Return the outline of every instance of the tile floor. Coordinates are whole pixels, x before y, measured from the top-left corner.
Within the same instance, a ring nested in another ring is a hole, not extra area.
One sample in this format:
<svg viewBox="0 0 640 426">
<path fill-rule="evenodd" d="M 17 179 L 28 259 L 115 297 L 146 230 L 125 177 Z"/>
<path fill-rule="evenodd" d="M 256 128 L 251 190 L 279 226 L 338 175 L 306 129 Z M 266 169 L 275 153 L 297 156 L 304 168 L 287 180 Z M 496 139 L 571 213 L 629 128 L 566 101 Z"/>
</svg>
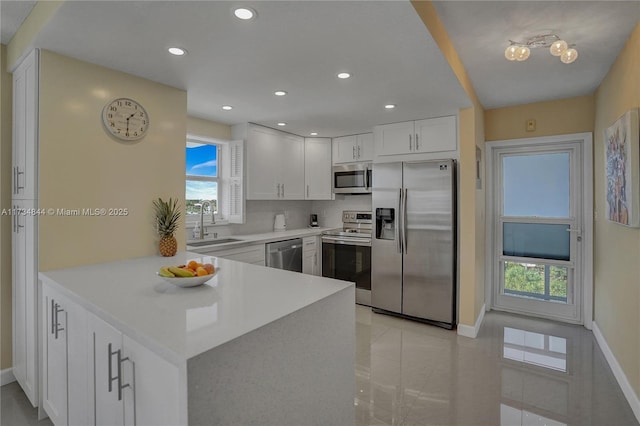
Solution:
<svg viewBox="0 0 640 426">
<path fill-rule="evenodd" d="M 615 426 L 637 425 L 635 418 L 591 333 L 582 327 L 493 312 L 487 314 L 477 339 L 460 337 L 454 332 L 415 322 L 373 313 L 368 308 L 356 306 L 357 335 L 356 378 L 356 426 L 371 425 L 470 425 L 531 426 L 592 425 Z M 49 420 L 37 421 L 37 410 L 32 408 L 17 384 L 13 383 L 1 388 L 0 424 L 10 426 L 50 426 Z"/>
<path fill-rule="evenodd" d="M 454 332 L 415 322 L 374 313 L 368 308 L 357 306 L 356 409 L 356 425 L 550 425 L 598 425 L 617 426 L 638 424 L 629 406 L 591 332 L 582 327 L 494 312 L 486 315 L 477 339 L 462 338 Z"/>
</svg>

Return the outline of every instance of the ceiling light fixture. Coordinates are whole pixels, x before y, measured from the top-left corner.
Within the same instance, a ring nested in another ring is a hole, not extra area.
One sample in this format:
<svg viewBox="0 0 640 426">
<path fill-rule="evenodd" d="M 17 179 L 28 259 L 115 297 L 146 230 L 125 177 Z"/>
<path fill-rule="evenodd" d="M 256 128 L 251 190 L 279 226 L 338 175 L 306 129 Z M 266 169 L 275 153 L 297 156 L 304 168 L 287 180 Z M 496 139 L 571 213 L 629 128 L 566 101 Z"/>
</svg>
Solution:
<svg viewBox="0 0 640 426">
<path fill-rule="evenodd" d="M 277 96 L 283 96 L 287 95 L 287 92 L 285 91 L 280 90 L 273 93 Z"/>
<path fill-rule="evenodd" d="M 558 35 L 551 33 L 533 35 L 524 41 L 520 42 L 509 40 L 510 44 L 505 51 L 505 58 L 510 61 L 525 61 L 530 55 L 531 49 L 540 48 L 549 48 L 549 52 L 554 56 L 559 56 L 562 62 L 566 64 L 574 62 L 578 58 L 578 53 L 573 44 L 569 45 L 566 41 L 562 40 Z"/>
<path fill-rule="evenodd" d="M 234 10 L 234 14 L 238 19 L 245 20 L 249 20 L 253 19 L 256 15 L 255 11 L 253 9 L 247 8 L 237 8 Z"/>
<path fill-rule="evenodd" d="M 337 77 L 340 79 L 347 79 L 351 77 L 351 74 L 346 72 L 341 72 L 337 74 Z"/>
<path fill-rule="evenodd" d="M 286 123 L 284 122 L 278 122 L 277 125 L 280 126 L 286 126 Z"/>
<path fill-rule="evenodd" d="M 187 52 L 185 49 L 177 47 L 172 47 L 168 48 L 169 53 L 170 53 L 177 56 L 182 56 L 186 54 Z"/>
<path fill-rule="evenodd" d="M 233 109 L 233 107 L 229 105 L 224 105 L 223 104 L 222 109 L 228 111 Z"/>
<path fill-rule="evenodd" d="M 386 109 L 393 109 L 397 106 L 394 104 L 388 104 L 383 107 Z"/>
<path fill-rule="evenodd" d="M 316 136 L 319 134 L 316 132 L 311 132 L 310 135 L 312 136 Z"/>
</svg>

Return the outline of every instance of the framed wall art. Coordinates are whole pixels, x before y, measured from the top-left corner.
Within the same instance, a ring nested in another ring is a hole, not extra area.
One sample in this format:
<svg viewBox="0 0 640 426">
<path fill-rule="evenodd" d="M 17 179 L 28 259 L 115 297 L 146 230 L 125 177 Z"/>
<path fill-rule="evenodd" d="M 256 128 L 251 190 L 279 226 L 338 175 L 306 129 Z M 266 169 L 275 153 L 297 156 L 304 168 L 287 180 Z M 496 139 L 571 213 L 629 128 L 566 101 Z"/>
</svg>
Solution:
<svg viewBox="0 0 640 426">
<path fill-rule="evenodd" d="M 604 132 L 606 212 L 606 218 L 611 221 L 626 226 L 635 227 L 639 226 L 640 209 L 639 205 L 640 195 L 638 191 L 639 185 L 639 164 L 640 160 L 639 146 L 640 142 L 638 130 L 639 124 L 638 109 L 631 109 L 619 118 L 609 127 Z"/>
</svg>

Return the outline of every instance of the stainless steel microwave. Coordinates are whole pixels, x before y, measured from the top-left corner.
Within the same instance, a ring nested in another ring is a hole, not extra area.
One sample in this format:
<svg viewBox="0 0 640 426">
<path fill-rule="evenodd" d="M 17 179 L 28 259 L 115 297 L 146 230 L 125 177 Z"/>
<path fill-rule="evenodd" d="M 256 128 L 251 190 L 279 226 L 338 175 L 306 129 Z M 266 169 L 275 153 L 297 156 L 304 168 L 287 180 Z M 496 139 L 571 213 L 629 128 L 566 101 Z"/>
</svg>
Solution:
<svg viewBox="0 0 640 426">
<path fill-rule="evenodd" d="M 372 177 L 372 163 L 356 163 L 333 166 L 332 172 L 333 182 L 333 192 L 345 194 L 360 194 L 371 193 Z"/>
</svg>

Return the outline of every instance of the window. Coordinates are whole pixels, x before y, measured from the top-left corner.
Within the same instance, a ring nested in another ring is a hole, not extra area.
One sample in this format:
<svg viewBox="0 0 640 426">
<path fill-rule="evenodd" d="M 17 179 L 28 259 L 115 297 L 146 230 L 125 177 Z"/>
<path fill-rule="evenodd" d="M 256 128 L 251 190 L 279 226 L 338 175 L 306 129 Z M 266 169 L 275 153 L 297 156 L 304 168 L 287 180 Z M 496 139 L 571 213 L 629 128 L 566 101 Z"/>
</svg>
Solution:
<svg viewBox="0 0 640 426">
<path fill-rule="evenodd" d="M 192 222 L 198 220 L 203 203 L 204 205 L 204 215 L 210 222 L 212 212 L 219 216 L 219 199 L 218 195 L 219 181 L 219 156 L 220 150 L 218 145 L 210 143 L 204 143 L 192 140 L 187 140 L 186 149 L 186 190 L 185 195 L 186 217 L 186 222 Z M 209 204 L 205 203 L 202 201 L 209 201 Z"/>
<path fill-rule="evenodd" d="M 204 203 L 204 214 L 205 224 L 210 224 L 213 212 L 216 223 L 244 223 L 245 218 L 244 213 L 243 157 L 244 145 L 242 140 L 234 141 L 219 140 L 188 134 L 186 143 L 185 200 L 186 224 L 191 226 L 199 221 L 201 209 Z"/>
</svg>

